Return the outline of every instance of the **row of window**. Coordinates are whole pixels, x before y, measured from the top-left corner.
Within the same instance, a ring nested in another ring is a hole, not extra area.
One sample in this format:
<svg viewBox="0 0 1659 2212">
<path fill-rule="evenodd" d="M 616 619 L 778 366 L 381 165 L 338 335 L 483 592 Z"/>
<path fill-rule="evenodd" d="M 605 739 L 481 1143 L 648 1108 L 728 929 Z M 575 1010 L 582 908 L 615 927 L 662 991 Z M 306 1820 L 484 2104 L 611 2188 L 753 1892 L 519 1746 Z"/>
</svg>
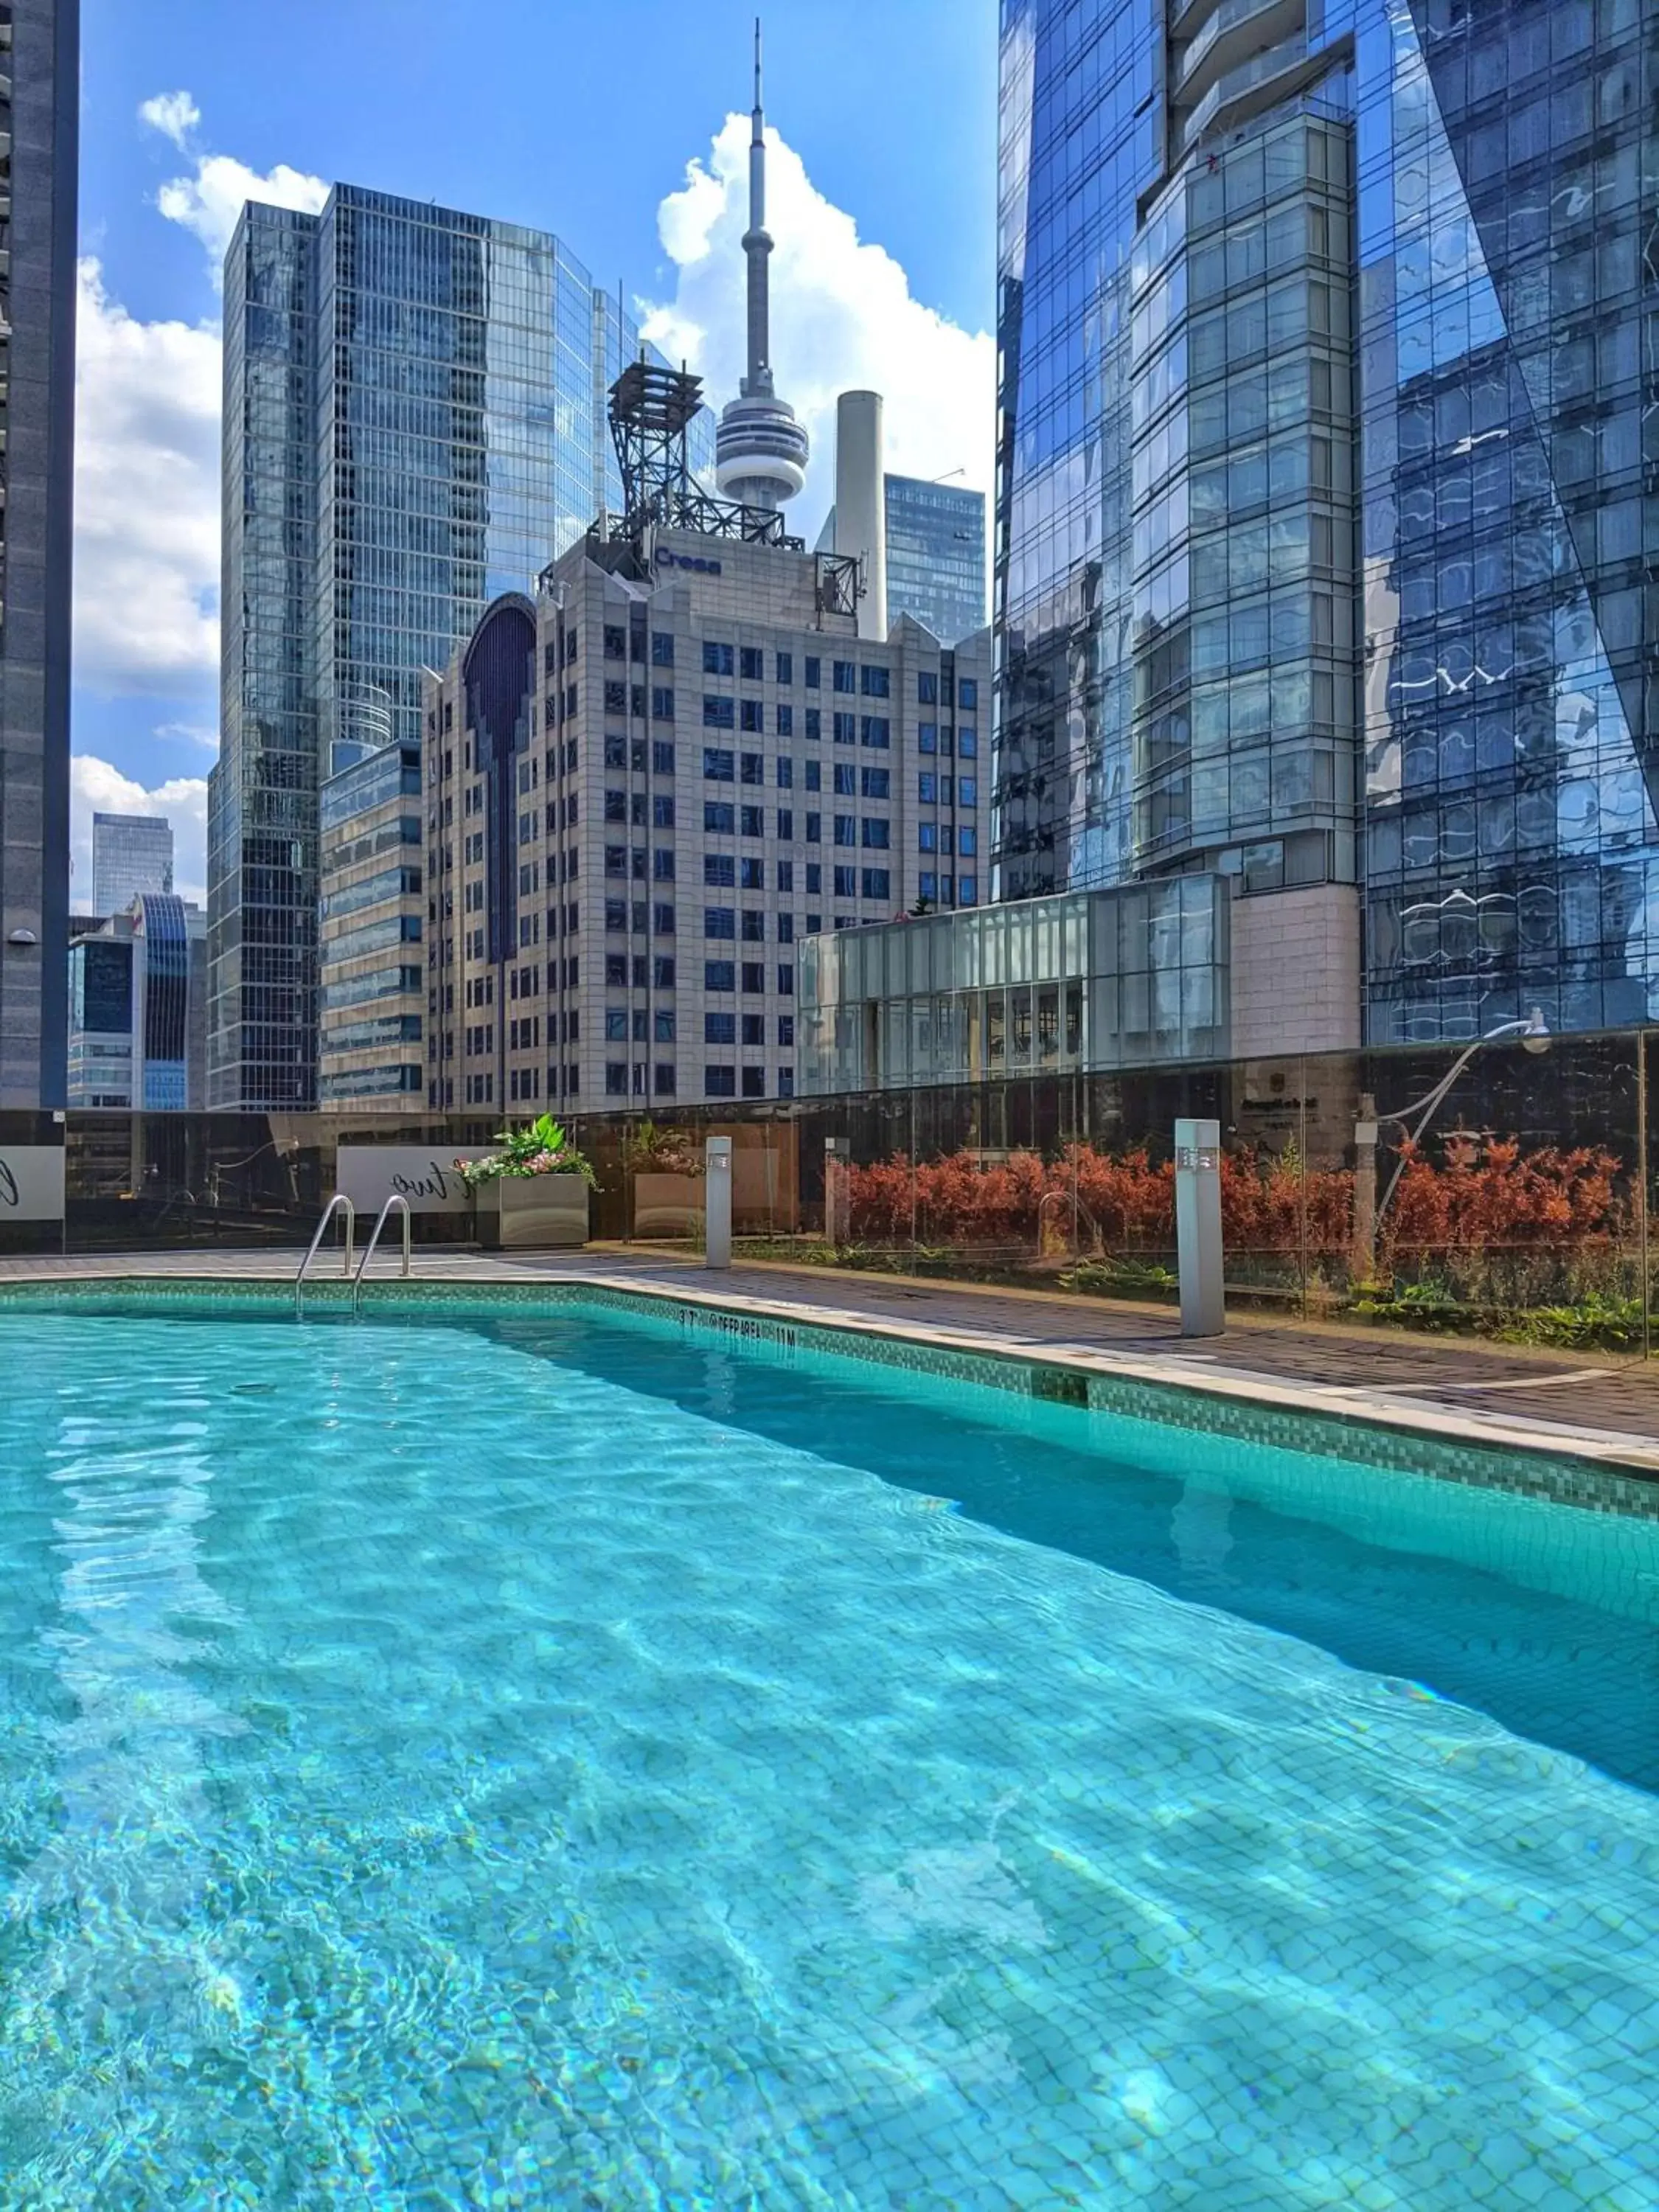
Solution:
<svg viewBox="0 0 1659 2212">
<path fill-rule="evenodd" d="M 702 644 L 702 668 L 705 674 L 757 683 L 765 680 L 766 649 L 708 638 Z M 836 692 L 876 697 L 890 696 L 890 671 L 886 665 L 831 659 L 830 688 Z M 951 679 L 935 672 L 920 672 L 917 681 L 918 703 L 938 704 L 943 691 L 946 704 L 951 703 Z M 671 668 L 676 665 L 676 640 L 672 633 L 652 632 L 649 659 L 653 667 Z M 604 650 L 606 659 L 625 662 L 629 657 L 629 639 L 623 625 L 605 625 Z M 781 688 L 793 685 L 793 653 L 784 649 L 773 653 L 774 679 Z M 822 689 L 822 657 L 803 655 L 803 688 Z M 965 678 L 955 684 L 957 705 L 970 709 L 977 706 L 977 680 Z M 631 657 L 639 663 L 644 660 L 644 632 L 636 631 Z M 549 672 L 554 672 L 550 649 Z M 573 639 L 569 659 L 575 659 Z"/>
</svg>

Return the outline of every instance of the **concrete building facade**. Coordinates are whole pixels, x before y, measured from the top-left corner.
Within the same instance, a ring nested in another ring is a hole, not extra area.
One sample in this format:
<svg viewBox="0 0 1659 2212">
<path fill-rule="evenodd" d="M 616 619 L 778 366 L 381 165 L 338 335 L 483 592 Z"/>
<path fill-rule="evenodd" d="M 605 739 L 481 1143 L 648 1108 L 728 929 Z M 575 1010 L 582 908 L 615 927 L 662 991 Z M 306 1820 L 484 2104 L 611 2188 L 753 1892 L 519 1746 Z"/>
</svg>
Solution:
<svg viewBox="0 0 1659 2212">
<path fill-rule="evenodd" d="M 64 974 L 69 910 L 70 671 L 79 76 L 79 0 L 13 0 L 0 10 L 0 1108 L 58 1107 L 64 1102 L 66 1074 Z"/>
<path fill-rule="evenodd" d="M 855 613 L 827 611 L 822 560 L 786 546 L 654 526 L 640 534 L 598 531 L 545 571 L 537 597 L 499 600 L 443 678 L 428 684 L 424 734 L 428 1105 L 597 1108 L 629 1103 L 790 1097 L 797 1087 L 799 946 L 812 932 L 854 929 L 921 904 L 950 911 L 980 901 L 987 799 L 980 771 L 982 702 L 989 696 L 988 632 L 951 652 L 908 620 L 880 641 L 860 638 Z"/>
</svg>

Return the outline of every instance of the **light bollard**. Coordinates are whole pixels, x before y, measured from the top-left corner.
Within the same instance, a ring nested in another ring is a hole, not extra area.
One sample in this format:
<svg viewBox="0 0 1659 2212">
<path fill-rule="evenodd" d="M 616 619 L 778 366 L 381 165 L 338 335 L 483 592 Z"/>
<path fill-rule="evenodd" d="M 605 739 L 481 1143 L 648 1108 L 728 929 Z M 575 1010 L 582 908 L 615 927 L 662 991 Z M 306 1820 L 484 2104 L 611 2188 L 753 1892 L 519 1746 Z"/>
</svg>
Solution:
<svg viewBox="0 0 1659 2212">
<path fill-rule="evenodd" d="M 1179 1119 L 1175 1127 L 1176 1220 L 1181 1328 L 1182 1337 L 1214 1336 L 1225 1332 L 1219 1166 L 1220 1128 L 1217 1120 Z"/>
<path fill-rule="evenodd" d="M 732 1256 L 732 1143 L 730 1138 L 708 1137 L 705 1144 L 705 1265 L 710 1268 L 730 1268 Z"/>
<path fill-rule="evenodd" d="M 826 1243 L 838 1250 L 850 1242 L 851 1190 L 850 1142 L 845 1139 L 826 1138 L 824 1166 Z"/>
</svg>

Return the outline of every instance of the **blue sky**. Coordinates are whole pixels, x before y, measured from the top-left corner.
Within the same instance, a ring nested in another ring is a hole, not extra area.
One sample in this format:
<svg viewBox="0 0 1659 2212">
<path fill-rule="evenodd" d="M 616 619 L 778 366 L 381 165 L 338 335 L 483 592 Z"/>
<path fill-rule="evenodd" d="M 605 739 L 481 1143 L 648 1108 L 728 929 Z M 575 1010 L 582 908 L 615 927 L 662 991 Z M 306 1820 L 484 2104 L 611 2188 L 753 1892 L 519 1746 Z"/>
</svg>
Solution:
<svg viewBox="0 0 1659 2212">
<path fill-rule="evenodd" d="M 319 180 L 346 179 L 558 231 L 599 278 L 655 309 L 665 339 L 690 350 L 717 396 L 736 366 L 741 140 L 721 125 L 747 102 L 752 0 L 535 0 L 459 7 L 422 0 L 270 0 L 262 7 L 185 0 L 137 10 L 125 0 L 84 0 L 82 254 L 98 266 L 83 276 L 77 523 L 76 845 L 91 805 L 167 807 L 180 830 L 180 887 L 199 886 L 200 787 L 216 736 L 217 258 L 243 190 L 304 204 Z M 769 119 L 785 143 L 774 157 L 780 380 L 810 410 L 848 382 L 873 382 L 889 396 L 890 465 L 989 483 L 995 160 L 995 0 L 775 0 L 765 10 Z M 826 495 L 820 474 L 797 512 L 814 520 Z"/>
</svg>

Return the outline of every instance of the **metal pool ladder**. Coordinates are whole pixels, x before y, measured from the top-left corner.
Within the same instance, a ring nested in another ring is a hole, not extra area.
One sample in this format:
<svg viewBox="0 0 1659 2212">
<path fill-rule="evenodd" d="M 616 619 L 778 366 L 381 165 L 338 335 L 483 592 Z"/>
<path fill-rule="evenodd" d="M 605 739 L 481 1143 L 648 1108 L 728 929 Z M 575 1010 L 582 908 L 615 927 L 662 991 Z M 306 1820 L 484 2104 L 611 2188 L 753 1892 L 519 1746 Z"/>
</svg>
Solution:
<svg viewBox="0 0 1659 2212">
<path fill-rule="evenodd" d="M 344 1194 L 337 1193 L 330 1200 L 319 1224 L 310 1246 L 295 1277 L 295 1316 L 302 1311 L 302 1291 L 304 1280 L 336 1211 L 343 1209 L 346 1220 L 346 1228 L 343 1274 L 349 1279 L 352 1273 L 355 1241 L 356 1210 L 352 1202 Z"/>
<path fill-rule="evenodd" d="M 402 1214 L 402 1278 L 407 1280 L 411 1272 L 411 1214 L 406 1198 L 395 1194 L 387 1199 L 381 1209 L 354 1278 L 352 1307 L 355 1316 L 360 1310 L 362 1287 L 365 1275 L 385 1225 L 395 1209 Z"/>
</svg>

